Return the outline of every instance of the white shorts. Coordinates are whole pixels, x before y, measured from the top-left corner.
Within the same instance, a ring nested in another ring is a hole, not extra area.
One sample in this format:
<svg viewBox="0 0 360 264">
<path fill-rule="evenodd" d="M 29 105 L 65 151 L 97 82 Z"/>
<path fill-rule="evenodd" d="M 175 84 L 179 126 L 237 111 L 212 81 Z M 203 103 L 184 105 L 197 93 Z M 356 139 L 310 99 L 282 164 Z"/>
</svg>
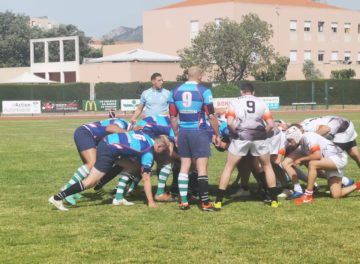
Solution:
<svg viewBox="0 0 360 264">
<path fill-rule="evenodd" d="M 267 139 L 267 141 L 269 145 L 269 150 L 271 155 L 278 155 L 279 149 L 284 145 L 285 145 L 282 139 L 283 136 L 282 133 L 279 133 L 279 134 Z"/>
<path fill-rule="evenodd" d="M 253 141 L 241 140 L 233 139 L 230 144 L 229 149 L 228 147 L 228 152 L 236 156 L 245 156 L 249 153 L 253 156 L 260 156 L 264 155 L 269 154 L 269 145 L 267 141 L 268 140 L 261 140 Z"/>
<path fill-rule="evenodd" d="M 335 136 L 333 140 L 334 143 L 347 143 L 352 141 L 356 139 L 357 135 L 353 124 L 350 120 L 349 126 L 345 132 L 335 134 Z"/>
<path fill-rule="evenodd" d="M 330 179 L 332 177 L 344 177 L 344 171 L 347 164 L 348 163 L 347 156 L 345 153 L 340 153 L 342 154 L 334 155 L 326 158 L 332 160 L 335 164 L 337 168 L 337 170 L 330 171 L 326 171 L 327 180 L 328 179 Z"/>
</svg>

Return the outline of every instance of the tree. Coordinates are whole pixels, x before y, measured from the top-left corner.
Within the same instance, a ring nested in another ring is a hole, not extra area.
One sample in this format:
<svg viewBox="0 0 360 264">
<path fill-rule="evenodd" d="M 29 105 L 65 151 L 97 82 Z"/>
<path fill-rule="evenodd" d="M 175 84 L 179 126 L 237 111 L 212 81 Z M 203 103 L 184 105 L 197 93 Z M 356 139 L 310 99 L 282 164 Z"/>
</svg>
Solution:
<svg viewBox="0 0 360 264">
<path fill-rule="evenodd" d="M 314 64 L 312 61 L 308 60 L 309 61 L 305 61 L 305 64 L 304 62 L 302 71 L 304 75 L 306 80 L 316 80 L 322 78 L 323 75 L 322 74 L 320 71 L 321 70 L 316 69 Z"/>
<path fill-rule="evenodd" d="M 351 79 L 355 77 L 356 76 L 356 72 L 352 69 L 344 69 L 342 70 L 335 70 L 331 71 L 331 75 L 330 78 L 333 79 Z"/>
<path fill-rule="evenodd" d="M 264 81 L 278 81 L 285 80 L 286 78 L 287 69 L 290 61 L 288 57 L 282 56 L 275 56 L 273 60 L 275 60 L 274 61 L 260 67 L 255 67 L 255 68 L 252 74 L 255 79 L 255 80 Z"/>
<path fill-rule="evenodd" d="M 272 35 L 271 25 L 264 21 L 260 20 L 256 13 L 243 16 L 241 23 L 227 19 L 225 19 L 218 25 L 214 22 L 206 24 L 203 30 L 199 32 L 198 36 L 192 40 L 192 46 L 179 51 L 178 53 L 182 60 L 181 67 L 186 69 L 194 65 L 199 66 L 207 72 L 214 81 L 225 83 L 231 82 L 233 83 L 244 79 L 249 75 L 255 66 L 263 65 L 270 61 L 273 54 L 273 48 L 269 42 Z"/>
</svg>

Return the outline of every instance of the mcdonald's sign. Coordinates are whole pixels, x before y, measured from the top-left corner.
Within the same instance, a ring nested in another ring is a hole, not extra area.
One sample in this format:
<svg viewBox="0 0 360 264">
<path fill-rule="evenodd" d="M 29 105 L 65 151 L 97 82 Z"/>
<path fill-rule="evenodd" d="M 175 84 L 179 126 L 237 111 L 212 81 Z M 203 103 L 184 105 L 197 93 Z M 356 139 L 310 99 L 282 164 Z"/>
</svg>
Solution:
<svg viewBox="0 0 360 264">
<path fill-rule="evenodd" d="M 99 110 L 97 108 L 97 102 L 94 100 L 83 100 L 83 110 L 86 111 L 95 111 Z"/>
</svg>

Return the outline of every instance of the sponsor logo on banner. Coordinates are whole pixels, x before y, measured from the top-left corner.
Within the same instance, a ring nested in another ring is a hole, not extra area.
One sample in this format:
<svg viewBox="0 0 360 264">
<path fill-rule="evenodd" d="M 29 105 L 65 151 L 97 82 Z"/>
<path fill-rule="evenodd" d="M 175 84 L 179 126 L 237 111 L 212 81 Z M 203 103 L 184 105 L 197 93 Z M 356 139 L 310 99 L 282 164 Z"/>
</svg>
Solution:
<svg viewBox="0 0 360 264">
<path fill-rule="evenodd" d="M 137 107 L 140 103 L 140 99 L 122 99 L 121 102 L 121 111 L 135 111 Z"/>
<path fill-rule="evenodd" d="M 2 101 L 2 105 L 3 113 L 6 114 L 40 114 L 41 112 L 41 102 L 39 101 Z"/>
<path fill-rule="evenodd" d="M 256 97 L 263 100 L 267 105 L 270 110 L 279 109 L 280 107 L 280 98 L 278 97 Z M 236 97 L 232 98 L 215 98 L 213 99 L 213 103 L 215 108 L 227 108 L 230 102 L 233 100 L 237 99 L 239 97 Z"/>
<path fill-rule="evenodd" d="M 42 102 L 42 112 L 78 112 L 79 108 L 80 107 L 79 102 L 75 101 L 67 102 L 57 102 L 50 101 L 46 102 Z"/>
<path fill-rule="evenodd" d="M 97 111 L 97 106 L 96 101 L 91 100 L 87 100 L 86 102 L 85 100 L 85 105 L 83 109 L 86 111 Z"/>
</svg>

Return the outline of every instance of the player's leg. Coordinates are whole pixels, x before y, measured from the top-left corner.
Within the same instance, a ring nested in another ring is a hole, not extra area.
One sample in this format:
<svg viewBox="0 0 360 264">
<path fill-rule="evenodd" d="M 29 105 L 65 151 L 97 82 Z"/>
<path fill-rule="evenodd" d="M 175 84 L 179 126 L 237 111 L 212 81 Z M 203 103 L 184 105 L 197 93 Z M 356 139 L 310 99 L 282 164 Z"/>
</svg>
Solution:
<svg viewBox="0 0 360 264">
<path fill-rule="evenodd" d="M 167 201 L 172 201 L 171 196 L 171 195 L 165 192 L 166 183 L 169 176 L 170 176 L 172 168 L 172 163 L 168 163 L 161 167 L 159 174 L 158 180 L 157 191 L 155 196 L 155 200 L 160 201 L 166 202 Z"/>
<path fill-rule="evenodd" d="M 356 184 L 353 184 L 347 187 L 344 187 L 343 189 L 342 184 L 341 177 L 338 177 L 334 176 L 328 179 L 328 183 L 331 195 L 334 199 L 338 199 L 343 197 L 358 189 Z"/>
</svg>

